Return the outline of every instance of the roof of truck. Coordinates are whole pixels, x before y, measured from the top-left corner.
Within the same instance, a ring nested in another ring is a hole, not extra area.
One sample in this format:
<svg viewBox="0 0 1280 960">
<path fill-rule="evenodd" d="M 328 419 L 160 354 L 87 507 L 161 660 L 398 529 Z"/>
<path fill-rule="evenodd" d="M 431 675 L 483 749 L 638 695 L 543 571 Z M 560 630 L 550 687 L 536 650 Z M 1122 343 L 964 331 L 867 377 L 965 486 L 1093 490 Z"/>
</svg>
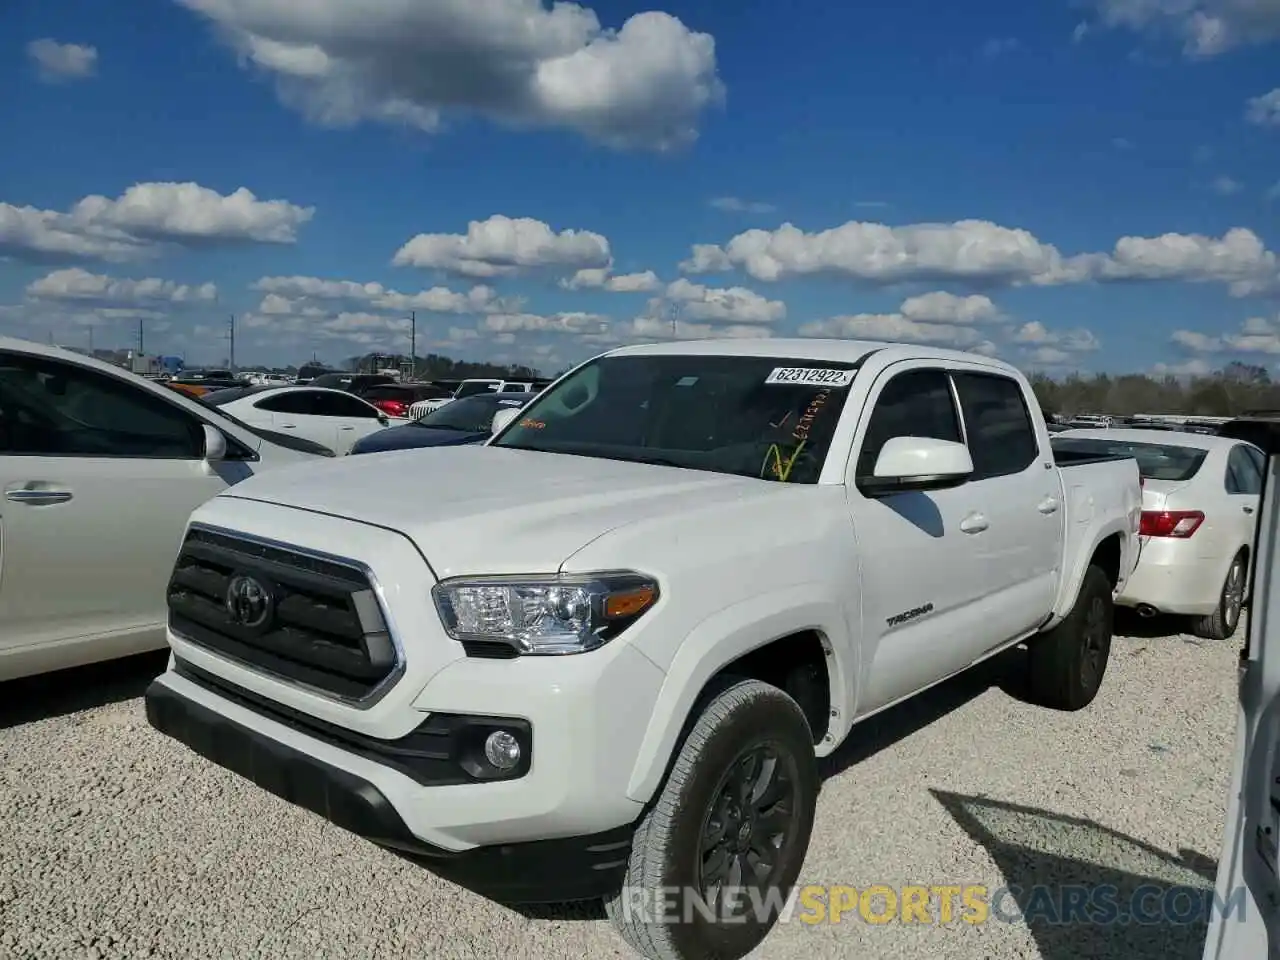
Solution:
<svg viewBox="0 0 1280 960">
<path fill-rule="evenodd" d="M 876 351 L 892 351 L 905 359 L 922 354 L 931 358 L 971 361 L 984 360 L 997 367 L 1008 368 L 1002 361 L 971 353 L 918 344 L 879 341 L 812 338 L 781 338 L 759 337 L 669 341 L 620 347 L 610 351 L 608 355 L 673 355 L 773 357 L 844 363 L 857 363 Z"/>
</svg>

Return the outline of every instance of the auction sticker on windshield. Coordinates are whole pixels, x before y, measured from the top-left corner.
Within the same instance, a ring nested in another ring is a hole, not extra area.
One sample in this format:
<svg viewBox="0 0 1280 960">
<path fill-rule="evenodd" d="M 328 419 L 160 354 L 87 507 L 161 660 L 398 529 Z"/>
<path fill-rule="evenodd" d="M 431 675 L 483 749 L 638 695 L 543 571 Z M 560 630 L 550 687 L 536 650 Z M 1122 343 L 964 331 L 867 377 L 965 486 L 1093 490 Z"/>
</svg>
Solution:
<svg viewBox="0 0 1280 960">
<path fill-rule="evenodd" d="M 837 388 L 849 386 L 856 371 L 844 369 L 820 368 L 787 368 L 775 368 L 766 379 L 766 384 L 779 384 L 833 387 Z"/>
</svg>

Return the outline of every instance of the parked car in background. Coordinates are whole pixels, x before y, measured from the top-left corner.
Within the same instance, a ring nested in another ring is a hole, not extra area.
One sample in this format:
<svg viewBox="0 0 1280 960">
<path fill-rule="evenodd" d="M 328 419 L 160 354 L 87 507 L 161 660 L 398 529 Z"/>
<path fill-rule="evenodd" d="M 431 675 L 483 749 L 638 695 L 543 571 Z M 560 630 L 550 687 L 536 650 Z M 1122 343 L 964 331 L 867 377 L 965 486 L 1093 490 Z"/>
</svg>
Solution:
<svg viewBox="0 0 1280 960">
<path fill-rule="evenodd" d="M 491 378 L 478 378 L 461 381 L 451 395 L 442 398 L 420 401 L 412 405 L 409 416 L 417 419 L 453 401 L 471 396 L 489 393 L 518 394 L 527 394 L 531 396 L 541 391 L 550 381 L 543 380 L 525 381 L 513 381 Z"/>
<path fill-rule="evenodd" d="M 358 395 L 362 395 L 364 391 L 372 387 L 398 383 L 397 378 L 384 374 L 363 374 L 344 372 L 328 372 L 315 377 L 310 381 L 309 386 L 343 390 Z"/>
<path fill-rule="evenodd" d="M 347 453 L 354 442 L 362 437 L 382 430 L 390 425 L 390 418 L 369 403 L 345 391 L 309 386 L 242 386 L 209 393 L 200 398 L 201 402 L 223 410 L 251 425 L 293 434 L 327 447 L 339 455 Z"/>
<path fill-rule="evenodd" d="M 1074 430 L 1058 434 L 1052 442 L 1056 451 L 1099 456 L 1129 455 L 1136 459 L 1143 479 L 1142 548 L 1137 566 L 1118 602 L 1146 616 L 1169 614 L 1194 617 L 1193 632 L 1207 639 L 1225 640 L 1235 634 L 1247 595 L 1248 573 L 1266 458 L 1261 450 L 1241 440 L 1184 431 L 1143 429 Z"/>
<path fill-rule="evenodd" d="M 360 454 L 421 447 L 463 445 L 483 442 L 489 438 L 495 415 L 504 410 L 519 410 L 532 399 L 532 393 L 526 396 L 493 394 L 482 394 L 457 400 L 415 421 L 367 436 L 356 442 L 349 452 L 353 454 Z"/>
<path fill-rule="evenodd" d="M 431 383 L 399 383 L 369 387 L 359 394 L 362 398 L 393 418 L 411 419 L 410 409 L 414 403 L 426 400 L 446 398 L 451 395 L 450 391 Z"/>
<path fill-rule="evenodd" d="M 263 470 L 333 455 L 330 451 L 249 427 L 170 389 L 103 362 L 43 344 L 0 337 L 0 641 L 0 680 L 123 656 L 164 646 L 164 593 L 174 555 L 191 512 L 206 499 Z"/>
<path fill-rule="evenodd" d="M 601 899 L 631 946 L 654 960 L 736 960 L 763 941 L 794 886 L 808 847 L 821 780 L 818 763 L 853 735 L 857 723 L 1017 644 L 1027 643 L 1027 697 L 1054 709 L 1083 710 L 1100 692 L 1111 644 L 1112 590 L 1123 589 L 1136 555 L 1140 497 L 1138 466 L 1126 457 L 1057 463 L 1030 383 L 1012 366 L 986 357 L 918 346 L 841 340 L 761 339 L 682 342 L 620 348 L 577 367 L 515 414 L 499 413 L 490 442 L 402 456 L 426 481 L 387 475 L 393 457 L 349 457 L 322 470 L 252 481 L 242 497 L 221 496 L 194 513 L 169 592 L 171 664 L 145 695 L 149 723 L 214 761 L 370 840 L 427 858 L 435 870 L 505 902 Z M 241 609 L 220 603 L 235 577 L 274 584 Z M 700 892 L 702 904 L 661 895 L 673 889 Z M 332 617 L 314 617 L 317 590 Z"/>
</svg>

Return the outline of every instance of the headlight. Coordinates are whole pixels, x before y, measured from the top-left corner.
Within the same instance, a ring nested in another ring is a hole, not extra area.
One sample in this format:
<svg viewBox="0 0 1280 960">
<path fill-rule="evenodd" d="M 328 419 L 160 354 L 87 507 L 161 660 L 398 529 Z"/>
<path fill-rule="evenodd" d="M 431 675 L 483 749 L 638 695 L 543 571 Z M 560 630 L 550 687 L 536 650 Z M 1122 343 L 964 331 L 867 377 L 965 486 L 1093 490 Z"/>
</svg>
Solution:
<svg viewBox="0 0 1280 960">
<path fill-rule="evenodd" d="M 628 571 L 582 575 L 459 578 L 438 583 L 431 592 L 447 633 L 458 641 L 508 642 L 522 655 L 554 655 L 579 653 L 602 646 L 651 608 L 658 599 L 658 585 L 652 578 Z"/>
</svg>

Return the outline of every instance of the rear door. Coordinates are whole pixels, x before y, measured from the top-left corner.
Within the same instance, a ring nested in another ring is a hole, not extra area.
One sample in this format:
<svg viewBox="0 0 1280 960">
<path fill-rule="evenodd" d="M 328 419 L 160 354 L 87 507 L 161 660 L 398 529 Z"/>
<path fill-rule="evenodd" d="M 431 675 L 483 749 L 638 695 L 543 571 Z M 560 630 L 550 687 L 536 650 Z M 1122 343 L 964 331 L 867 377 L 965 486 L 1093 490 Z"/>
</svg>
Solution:
<svg viewBox="0 0 1280 960">
<path fill-rule="evenodd" d="M 356 441 L 385 427 L 379 411 L 371 405 L 352 395 L 335 392 L 316 391 L 313 400 L 313 413 L 330 423 L 335 439 L 331 445 L 337 455 L 346 454 Z"/>
<path fill-rule="evenodd" d="M 962 414 L 965 437 L 976 469 L 971 482 L 981 485 L 984 500 L 983 515 L 988 526 L 983 536 L 973 538 L 975 561 L 984 571 L 979 602 L 985 611 L 984 622 L 989 625 L 992 647 L 1039 627 L 1053 608 L 1061 578 L 1065 516 L 1058 473 L 1053 468 L 1052 450 L 1041 450 L 1031 411 L 1034 398 L 1027 397 L 1019 381 L 1002 374 L 978 370 L 955 369 L 952 374 Z"/>
<path fill-rule="evenodd" d="M 1228 522 L 1224 526 L 1224 531 L 1229 537 L 1225 552 L 1232 558 L 1240 547 L 1252 543 L 1262 485 L 1263 458 L 1260 451 L 1246 444 L 1237 444 L 1231 450 L 1227 460 L 1226 491 L 1229 502 Z"/>
<path fill-rule="evenodd" d="M 934 679 L 962 669 L 988 644 L 990 635 L 977 608 L 987 574 L 977 562 L 988 530 L 979 522 L 996 508 L 982 483 L 969 483 L 947 489 L 872 497 L 861 492 L 858 480 L 872 474 L 880 451 L 889 439 L 903 435 L 963 442 L 959 413 L 947 371 L 924 362 L 908 362 L 888 368 L 873 387 L 854 442 L 853 475 L 846 487 L 858 547 L 866 559 L 862 567 L 863 630 L 868 639 L 875 637 L 858 713 L 878 709 L 909 694 Z M 850 589 L 858 588 L 851 571 Z"/>
<path fill-rule="evenodd" d="M 292 388 L 268 395 L 253 403 L 253 410 L 270 415 L 270 428 L 288 435 L 298 436 L 337 451 L 336 445 L 338 438 L 336 425 L 330 417 L 316 415 L 319 408 L 317 398 L 327 395 L 325 391 L 305 388 Z"/>
<path fill-rule="evenodd" d="M 4 352 L 0 354 L 0 612 L 0 650 L 11 654 L 22 647 L 111 634 L 121 637 L 162 628 L 165 615 L 164 587 L 190 512 L 228 485 L 203 458 L 203 422 L 190 412 L 121 378 L 57 359 Z"/>
</svg>

